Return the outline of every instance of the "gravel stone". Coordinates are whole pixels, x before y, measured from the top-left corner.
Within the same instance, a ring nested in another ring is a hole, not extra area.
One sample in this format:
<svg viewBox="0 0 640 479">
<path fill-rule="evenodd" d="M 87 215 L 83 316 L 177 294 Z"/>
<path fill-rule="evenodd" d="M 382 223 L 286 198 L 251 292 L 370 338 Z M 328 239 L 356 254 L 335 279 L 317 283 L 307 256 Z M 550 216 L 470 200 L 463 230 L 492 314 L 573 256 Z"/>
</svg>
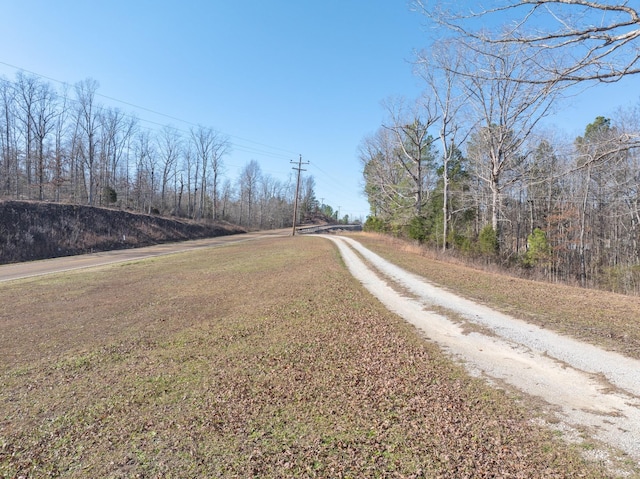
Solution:
<svg viewBox="0 0 640 479">
<path fill-rule="evenodd" d="M 471 373 L 503 381 L 526 394 L 540 398 L 550 405 L 560 421 L 571 427 L 586 430 L 591 437 L 624 452 L 640 465 L 640 361 L 581 342 L 511 317 L 448 292 L 390 263 L 351 238 L 329 236 L 337 245 L 342 256 L 351 273 L 376 297 L 389 309 L 417 327 L 431 340 L 462 362 Z M 481 327 L 469 332 L 465 325 L 451 320 L 441 313 L 444 308 Z M 400 294 L 399 289 L 410 294 Z M 432 311 L 436 306 L 440 312 Z"/>
</svg>

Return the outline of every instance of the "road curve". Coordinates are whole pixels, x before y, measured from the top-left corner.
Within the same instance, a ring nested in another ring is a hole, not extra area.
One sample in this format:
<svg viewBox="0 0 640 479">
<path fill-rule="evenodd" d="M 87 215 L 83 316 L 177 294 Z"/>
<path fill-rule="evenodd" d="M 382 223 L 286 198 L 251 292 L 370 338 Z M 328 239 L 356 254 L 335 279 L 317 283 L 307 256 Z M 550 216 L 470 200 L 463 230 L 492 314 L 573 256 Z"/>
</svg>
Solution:
<svg viewBox="0 0 640 479">
<path fill-rule="evenodd" d="M 566 430 L 588 431 L 589 436 L 626 454 L 636 465 L 640 467 L 640 361 L 598 348 L 521 321 L 452 294 L 390 263 L 352 239 L 338 236 L 323 236 L 335 242 L 350 272 L 377 298 L 389 309 L 417 327 L 431 340 L 463 363 L 470 373 L 504 382 L 528 395 L 541 399 L 549 405 Z M 440 308 L 455 313 L 466 321 L 467 325 L 451 321 L 444 315 L 433 310 Z M 469 332 L 468 324 L 477 325 Z"/>
<path fill-rule="evenodd" d="M 147 247 L 119 250 L 71 256 L 28 262 L 0 265 L 0 282 L 8 281 L 42 275 L 74 270 L 142 259 L 204 248 L 215 247 L 254 240 L 270 236 L 290 236 L 290 229 L 257 232 L 238 235 L 232 235 L 173 243 L 166 243 Z"/>
</svg>

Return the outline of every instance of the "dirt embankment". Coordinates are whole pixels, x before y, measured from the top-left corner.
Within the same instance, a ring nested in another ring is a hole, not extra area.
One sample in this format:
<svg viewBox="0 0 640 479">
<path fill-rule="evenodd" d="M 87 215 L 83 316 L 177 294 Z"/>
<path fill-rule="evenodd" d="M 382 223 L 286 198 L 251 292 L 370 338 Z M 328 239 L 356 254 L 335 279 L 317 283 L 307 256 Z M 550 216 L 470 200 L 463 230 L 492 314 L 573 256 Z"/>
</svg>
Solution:
<svg viewBox="0 0 640 479">
<path fill-rule="evenodd" d="M 0 201 L 0 264 L 42 259 L 100 251 L 140 247 L 164 242 L 179 241 L 243 233 L 245 229 L 223 223 L 205 224 L 156 216 L 130 213 L 126 211 L 77 205 L 15 201 Z"/>
</svg>

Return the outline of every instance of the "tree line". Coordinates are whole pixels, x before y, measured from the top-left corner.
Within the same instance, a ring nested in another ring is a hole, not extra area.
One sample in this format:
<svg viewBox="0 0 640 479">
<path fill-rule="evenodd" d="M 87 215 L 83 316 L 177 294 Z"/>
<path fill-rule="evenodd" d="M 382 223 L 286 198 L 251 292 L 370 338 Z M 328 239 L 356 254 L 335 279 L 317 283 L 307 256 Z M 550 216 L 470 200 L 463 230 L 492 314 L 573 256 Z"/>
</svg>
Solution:
<svg viewBox="0 0 640 479">
<path fill-rule="evenodd" d="M 416 72 L 424 83 L 424 95 L 415 102 L 392 98 L 384 103 L 388 118 L 376 132 L 362 139 L 359 154 L 371 213 L 366 228 L 404 235 L 446 251 L 451 250 L 510 266 L 520 267 L 552 281 L 575 282 L 630 293 L 640 293 L 640 111 L 637 106 L 621 108 L 611 118 L 602 116 L 584 122 L 584 133 L 576 138 L 565 138 L 557 131 L 543 127 L 544 119 L 561 106 L 564 95 L 580 83 L 615 80 L 635 71 L 638 47 L 622 56 L 628 43 L 611 50 L 604 44 L 616 41 L 623 28 L 634 28 L 625 35 L 639 32 L 636 12 L 623 5 L 618 9 L 597 8 L 600 3 L 577 0 L 528 2 L 524 0 L 474 14 L 452 12 L 426 1 L 415 4 L 441 27 L 439 39 L 415 57 Z M 545 5 L 553 18 L 561 18 L 571 7 L 580 7 L 581 19 L 589 22 L 597 9 L 610 29 L 591 30 L 574 25 L 568 20 L 559 22 L 562 28 L 544 35 L 538 24 L 532 37 L 524 26 Z M 512 12 L 515 7 L 528 10 L 515 23 L 512 16 L 491 34 L 471 28 L 480 19 Z M 631 14 L 633 23 L 619 18 Z M 557 53 L 572 48 L 570 55 Z"/>
<path fill-rule="evenodd" d="M 210 127 L 198 126 L 184 132 L 168 125 L 155 130 L 144 128 L 136 117 L 119 109 L 101 105 L 98 101 L 98 81 L 88 79 L 59 89 L 37 76 L 18 72 L 13 80 L 0 77 L 0 198 L 60 202 L 115 207 L 141 212 L 192 218 L 198 220 L 222 220 L 250 228 L 284 228 L 292 225 L 295 184 L 291 177 L 281 180 L 263 172 L 257 160 L 248 161 L 236 179 L 225 176 L 224 160 L 233 148 L 228 136 Z M 302 176 L 299 202 L 302 215 L 326 206 L 316 202 L 313 176 Z"/>
</svg>

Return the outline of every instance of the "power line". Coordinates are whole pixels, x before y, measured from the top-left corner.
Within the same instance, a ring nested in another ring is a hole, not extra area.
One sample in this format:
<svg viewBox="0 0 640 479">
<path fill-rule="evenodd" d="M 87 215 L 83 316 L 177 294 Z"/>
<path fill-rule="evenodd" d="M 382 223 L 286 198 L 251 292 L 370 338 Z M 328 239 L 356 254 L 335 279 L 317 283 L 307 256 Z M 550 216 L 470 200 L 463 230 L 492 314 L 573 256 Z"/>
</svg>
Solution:
<svg viewBox="0 0 640 479">
<path fill-rule="evenodd" d="M 246 153 L 260 157 L 289 160 L 294 152 L 285 148 L 277 147 L 236 135 L 228 134 L 221 130 L 216 130 L 231 138 L 235 138 L 239 142 L 233 144 L 233 150 Z M 99 93 L 95 92 L 95 96 L 145 112 L 193 127 L 202 126 L 193 122 L 154 110 L 137 104 Z M 136 121 L 139 127 L 152 132 L 158 131 L 158 127 L 162 128 L 170 126 L 176 131 L 189 136 L 190 131 L 138 116 L 131 112 L 121 111 L 123 117 Z M 52 82 L 62 85 L 65 92 L 72 87 L 70 83 L 35 72 L 0 60 L 0 64 L 21 72 Z M 339 190 L 346 193 L 352 190 L 347 187 L 340 181 L 314 164 L 312 166 L 330 180 L 331 184 Z M 79 100 L 58 92 L 59 97 L 68 102 L 77 104 Z M 17 82 L 0 77 L 0 80 L 11 84 L 15 87 Z M 309 161 L 303 164 L 310 164 Z"/>
<path fill-rule="evenodd" d="M 296 154 L 294 151 L 283 148 L 270 145 L 243 137 L 235 135 L 229 134 L 221 130 L 215 129 L 219 132 L 231 138 L 273 150 L 284 152 L 278 153 L 271 151 L 266 151 L 250 146 L 235 144 L 237 150 L 249 153 L 256 153 L 265 156 L 269 156 L 274 158 L 287 159 Z M 156 115 L 188 125 L 194 127 L 199 127 L 199 124 L 170 115 L 123 100 L 96 92 L 96 96 Z M 19 71 L 60 84 L 68 88 L 72 86 L 70 83 L 63 81 L 35 72 L 16 66 L 0 60 L 0 64 Z M 140 118 L 130 114 L 124 113 L 125 116 L 163 127 L 168 126 L 154 121 Z M 63 96 L 63 98 L 72 102 L 78 102 L 75 99 Z M 188 134 L 189 132 L 175 128 L 179 131 Z M 287 156 L 283 153 L 289 153 Z"/>
</svg>

